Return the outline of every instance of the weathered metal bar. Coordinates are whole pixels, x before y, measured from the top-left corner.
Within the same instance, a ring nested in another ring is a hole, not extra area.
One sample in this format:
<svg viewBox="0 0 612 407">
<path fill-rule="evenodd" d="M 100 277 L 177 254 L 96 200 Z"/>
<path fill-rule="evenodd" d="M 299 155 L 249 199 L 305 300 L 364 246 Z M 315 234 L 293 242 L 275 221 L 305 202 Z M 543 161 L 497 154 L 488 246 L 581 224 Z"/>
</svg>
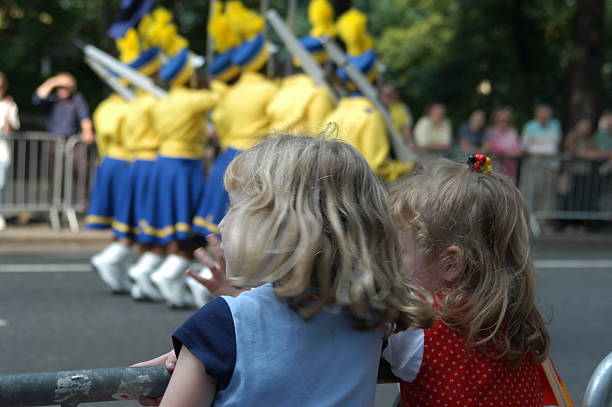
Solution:
<svg viewBox="0 0 612 407">
<path fill-rule="evenodd" d="M 394 127 L 390 116 L 386 108 L 379 99 L 377 90 L 370 83 L 364 75 L 354 66 L 348 61 L 344 53 L 332 38 L 325 38 L 323 42 L 324 46 L 330 57 L 337 65 L 345 70 L 347 74 L 355 84 L 362 94 L 372 102 L 382 115 L 387 127 L 393 150 L 397 159 L 404 162 L 413 160 L 415 155 L 407 148 L 402 138 L 397 132 Z"/>
<path fill-rule="evenodd" d="M 134 367 L 40 373 L 5 374 L 0 376 L 0 407 L 37 406 L 57 405 L 66 406 L 76 406 L 82 403 L 137 399 L 141 396 L 156 397 L 163 395 L 170 378 L 168 371 L 162 366 L 153 366 L 149 367 Z"/>
<path fill-rule="evenodd" d="M 608 356 L 601 361 L 595 370 L 588 384 L 581 406 L 584 407 L 608 407 L 612 405 L 612 352 Z"/>
</svg>

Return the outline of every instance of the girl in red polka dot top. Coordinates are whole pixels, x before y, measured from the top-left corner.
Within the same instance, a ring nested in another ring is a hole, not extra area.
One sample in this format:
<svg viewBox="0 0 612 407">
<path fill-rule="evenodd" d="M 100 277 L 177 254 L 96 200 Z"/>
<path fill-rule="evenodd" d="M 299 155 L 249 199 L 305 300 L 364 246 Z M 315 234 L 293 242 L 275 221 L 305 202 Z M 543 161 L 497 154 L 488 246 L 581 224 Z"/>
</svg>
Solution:
<svg viewBox="0 0 612 407">
<path fill-rule="evenodd" d="M 423 164 L 414 175 L 394 185 L 391 192 L 391 209 L 400 225 L 404 269 L 410 275 L 433 295 L 437 318 L 431 329 L 413 329 L 391 336 L 383 353 L 394 374 L 400 378 L 402 406 L 491 406 L 542 407 L 545 403 L 541 364 L 548 356 L 549 336 L 541 316 L 534 303 L 535 291 L 535 278 L 530 250 L 527 208 L 522 196 L 511 180 L 486 168 L 474 169 L 473 165 L 462 165 L 446 160 L 436 160 Z"/>
</svg>

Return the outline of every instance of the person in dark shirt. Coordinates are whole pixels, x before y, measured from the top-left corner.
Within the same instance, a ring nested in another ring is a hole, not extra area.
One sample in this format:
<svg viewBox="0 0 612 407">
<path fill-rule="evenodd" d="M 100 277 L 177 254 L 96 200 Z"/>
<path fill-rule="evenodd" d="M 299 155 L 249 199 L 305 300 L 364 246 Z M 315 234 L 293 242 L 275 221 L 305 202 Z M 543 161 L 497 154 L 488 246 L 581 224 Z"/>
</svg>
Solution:
<svg viewBox="0 0 612 407">
<path fill-rule="evenodd" d="M 459 141 L 461 150 L 467 153 L 481 153 L 485 139 L 486 134 L 485 125 L 486 118 L 483 110 L 478 109 L 472 112 L 467 123 L 464 123 L 461 127 L 459 133 Z"/>
<path fill-rule="evenodd" d="M 94 142 L 94 136 L 92 123 L 88 105 L 84 98 L 80 93 L 76 91 L 77 87 L 76 79 L 70 73 L 61 73 L 49 78 L 38 87 L 35 92 L 32 99 L 34 105 L 41 106 L 47 111 L 46 130 L 59 136 L 68 137 L 80 133 L 83 141 L 88 144 Z"/>
</svg>

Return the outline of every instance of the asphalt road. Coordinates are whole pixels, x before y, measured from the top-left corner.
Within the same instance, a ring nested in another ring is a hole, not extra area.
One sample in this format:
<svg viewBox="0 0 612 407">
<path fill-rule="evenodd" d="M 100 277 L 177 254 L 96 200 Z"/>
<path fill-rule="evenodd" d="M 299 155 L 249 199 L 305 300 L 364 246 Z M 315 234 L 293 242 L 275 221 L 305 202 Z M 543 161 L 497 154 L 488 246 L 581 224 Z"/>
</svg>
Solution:
<svg viewBox="0 0 612 407">
<path fill-rule="evenodd" d="M 55 253 L 15 254 L 0 253 L 0 373 L 38 372 L 124 366 L 156 356 L 169 350 L 171 332 L 193 312 L 170 310 L 161 304 L 135 302 L 124 296 L 116 296 L 109 293 L 93 272 L 84 272 L 90 253 L 56 252 Z M 559 240 L 536 246 L 535 250 L 538 267 L 538 304 L 549 323 L 552 340 L 552 356 L 577 405 L 580 401 L 591 373 L 599 361 L 612 350 L 612 294 L 612 248 L 609 241 L 580 243 Z M 397 392 L 393 385 L 378 386 L 377 407 L 390 406 Z M 134 402 L 88 404 L 94 406 L 136 406 Z M 57 272 L 67 268 L 71 272 Z"/>
</svg>

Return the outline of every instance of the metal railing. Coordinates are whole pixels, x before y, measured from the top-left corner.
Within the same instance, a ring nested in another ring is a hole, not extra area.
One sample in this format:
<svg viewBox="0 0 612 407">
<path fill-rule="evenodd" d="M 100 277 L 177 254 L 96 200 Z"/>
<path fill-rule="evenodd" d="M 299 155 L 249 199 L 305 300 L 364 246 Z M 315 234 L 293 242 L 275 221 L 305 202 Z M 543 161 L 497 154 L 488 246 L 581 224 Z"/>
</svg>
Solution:
<svg viewBox="0 0 612 407">
<path fill-rule="evenodd" d="M 83 403 L 129 400 L 136 400 L 142 397 L 156 398 L 163 395 L 170 379 L 170 375 L 164 366 L 150 366 L 148 367 L 136 367 L 38 373 L 5 374 L 0 376 L 0 407 L 36 406 L 57 405 L 68 407 L 73 407 Z M 591 376 L 580 407 L 612 407 L 612 352 L 601 361 Z M 393 406 L 399 406 L 399 397 L 394 401 Z M 388 380 L 378 381 L 388 383 Z"/>
<path fill-rule="evenodd" d="M 136 400 L 141 396 L 154 398 L 163 395 L 170 378 L 168 371 L 162 366 L 135 367 L 39 373 L 28 373 L 0 375 L 0 407 L 37 406 L 59 405 L 66 407 L 77 406 L 82 403 L 127 400 Z"/>
<path fill-rule="evenodd" d="M 25 132 L 23 133 L 14 133 L 9 136 L 2 136 L 8 147 L 11 162 L 7 172 L 5 183 L 0 200 L 0 212 L 48 212 L 52 227 L 56 230 L 60 228 L 60 212 L 62 204 L 61 186 L 63 173 L 64 139 L 60 137 L 40 132 Z"/>
<path fill-rule="evenodd" d="M 56 231 L 61 228 L 61 213 L 66 218 L 71 229 L 76 232 L 79 228 L 76 213 L 86 211 L 89 189 L 93 178 L 96 159 L 94 149 L 86 145 L 76 136 L 67 138 L 43 132 L 15 132 L 8 136 L 1 136 L 8 147 L 10 162 L 6 176 L 4 188 L 0 192 L 0 213 L 48 213 L 51 226 Z"/>
<path fill-rule="evenodd" d="M 602 360 L 596 368 L 589 382 L 582 402 L 581 407 L 612 407 L 612 352 L 607 357 Z"/>
<path fill-rule="evenodd" d="M 541 233 L 539 221 L 544 220 L 566 220 L 587 221 L 612 220 L 612 166 L 610 160 L 596 159 L 590 160 L 567 156 L 557 157 L 534 157 L 524 158 L 520 167 L 520 188 L 528 204 L 532 219 L 532 231 L 537 235 Z"/>
</svg>

